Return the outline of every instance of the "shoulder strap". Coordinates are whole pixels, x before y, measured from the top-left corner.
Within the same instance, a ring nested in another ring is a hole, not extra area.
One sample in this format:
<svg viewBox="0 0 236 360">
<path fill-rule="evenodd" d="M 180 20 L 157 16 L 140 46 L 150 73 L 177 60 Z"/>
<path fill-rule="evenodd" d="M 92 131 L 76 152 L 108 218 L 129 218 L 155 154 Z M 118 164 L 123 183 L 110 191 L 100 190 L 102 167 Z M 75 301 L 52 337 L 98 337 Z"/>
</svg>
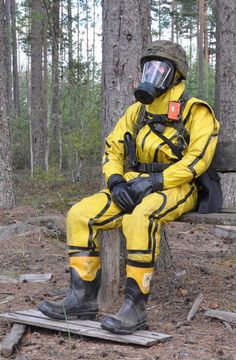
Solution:
<svg viewBox="0 0 236 360">
<path fill-rule="evenodd" d="M 160 133 L 161 132 L 156 131 L 155 126 L 154 124 L 149 124 L 150 129 L 159 137 L 169 146 L 173 153 L 177 156 L 179 160 L 183 157 L 182 152 L 178 147 L 179 146 L 174 145 L 167 137 Z"/>
<path fill-rule="evenodd" d="M 137 121 L 135 125 L 134 132 L 134 137 L 136 137 L 140 129 L 144 126 L 144 122 L 143 122 L 145 115 L 146 108 L 145 104 L 141 104 L 141 105 L 138 116 Z"/>
</svg>

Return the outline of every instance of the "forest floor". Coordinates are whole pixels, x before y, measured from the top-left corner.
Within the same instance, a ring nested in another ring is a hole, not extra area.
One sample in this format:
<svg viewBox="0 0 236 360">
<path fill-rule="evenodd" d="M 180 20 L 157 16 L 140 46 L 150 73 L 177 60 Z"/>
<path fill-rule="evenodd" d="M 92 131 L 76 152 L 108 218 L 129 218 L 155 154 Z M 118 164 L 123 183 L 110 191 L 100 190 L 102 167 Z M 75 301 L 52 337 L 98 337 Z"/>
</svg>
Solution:
<svg viewBox="0 0 236 360">
<path fill-rule="evenodd" d="M 149 327 L 151 331 L 169 334 L 173 337 L 169 342 L 152 346 L 148 348 L 135 345 L 126 345 L 94 338 L 89 338 L 38 328 L 28 327 L 20 343 L 11 358 L 19 360 L 52 360 L 103 359 L 116 360 L 120 359 L 149 360 L 170 360 L 175 359 L 198 360 L 236 360 L 236 327 L 226 327 L 223 322 L 204 316 L 207 309 L 217 309 L 236 312 L 236 242 L 231 239 L 216 237 L 214 227 L 203 225 L 193 226 L 189 224 L 175 223 L 167 226 L 168 239 L 174 261 L 175 267 L 155 274 L 148 306 Z M 35 232 L 31 232 L 1 242 L 0 261 L 0 271 L 1 275 L 52 272 L 53 276 L 52 280 L 42 283 L 23 282 L 15 284 L 5 283 L 0 285 L 0 313 L 17 310 L 35 309 L 42 299 L 58 300 L 58 296 L 53 295 L 52 290 L 67 289 L 69 278 L 65 243 L 48 235 L 44 230 Z M 37 186 L 18 179 L 16 189 L 18 205 L 15 209 L 0 212 L 0 226 L 24 221 L 33 216 L 66 213 L 68 206 L 68 192 L 71 202 L 98 187 L 98 179 L 91 176 L 93 182 L 88 185 L 87 178 L 72 186 L 69 191 L 65 184 L 42 184 Z M 185 320 L 194 301 L 201 291 L 204 299 L 196 315 L 189 323 Z M 98 320 L 102 319 L 107 313 L 114 313 L 122 303 L 123 293 L 121 289 L 117 303 L 101 310 Z M 9 324 L 0 320 L 0 341 L 9 331 Z M 54 193 L 53 201 L 49 200 Z"/>
</svg>

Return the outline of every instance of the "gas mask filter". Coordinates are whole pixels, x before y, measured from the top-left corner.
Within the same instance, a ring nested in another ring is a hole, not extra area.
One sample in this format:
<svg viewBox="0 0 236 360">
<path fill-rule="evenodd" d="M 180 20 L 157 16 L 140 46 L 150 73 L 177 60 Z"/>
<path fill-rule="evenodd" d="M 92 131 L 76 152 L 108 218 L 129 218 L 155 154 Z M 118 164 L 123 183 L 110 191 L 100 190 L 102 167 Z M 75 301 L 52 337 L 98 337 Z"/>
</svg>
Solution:
<svg viewBox="0 0 236 360">
<path fill-rule="evenodd" d="M 167 90 L 173 82 L 175 71 L 174 67 L 171 62 L 167 61 L 155 60 L 145 61 L 143 68 L 142 78 L 141 82 L 137 88 L 134 92 L 134 97 L 135 95 L 136 100 L 144 104 L 151 104 L 155 98 L 159 96 Z"/>
</svg>

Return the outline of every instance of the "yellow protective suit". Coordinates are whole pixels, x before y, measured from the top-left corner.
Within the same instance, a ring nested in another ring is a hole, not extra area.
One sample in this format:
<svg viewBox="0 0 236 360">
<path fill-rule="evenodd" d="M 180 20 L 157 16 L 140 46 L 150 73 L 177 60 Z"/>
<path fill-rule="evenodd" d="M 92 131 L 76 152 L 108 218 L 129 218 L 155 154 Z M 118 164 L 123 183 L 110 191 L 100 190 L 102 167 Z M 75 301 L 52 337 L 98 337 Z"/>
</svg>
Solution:
<svg viewBox="0 0 236 360">
<path fill-rule="evenodd" d="M 174 220 L 184 213 L 191 211 L 195 207 L 197 200 L 197 189 L 193 179 L 201 175 L 209 166 L 214 154 L 218 138 L 219 124 L 209 106 L 197 99 L 191 98 L 186 104 L 183 114 L 183 120 L 191 109 L 191 114 L 185 126 L 190 137 L 189 145 L 183 151 L 184 156 L 180 161 L 172 152 L 168 145 L 164 143 L 156 134 L 151 131 L 148 125 L 143 126 L 137 134 L 136 143 L 138 161 L 148 163 L 157 162 L 174 163 L 163 171 L 163 190 L 146 196 L 139 205 L 137 205 L 131 214 L 123 214 L 118 207 L 112 200 L 110 192 L 107 188 L 96 194 L 86 198 L 72 207 L 68 214 L 67 221 L 67 228 L 68 250 L 71 255 L 76 252 L 89 250 L 95 252 L 99 250 L 99 245 L 96 239 L 98 231 L 122 227 L 126 241 L 128 265 L 140 263 L 146 264 L 146 268 L 152 267 L 159 252 L 160 231 L 161 225 Z M 106 140 L 106 146 L 103 164 L 103 171 L 106 181 L 113 174 L 121 174 L 127 181 L 139 176 L 147 176 L 137 172 L 129 171 L 125 173 L 124 168 L 124 135 L 127 131 L 133 134 L 141 106 L 138 102 L 130 106 Z M 170 101 L 178 101 L 185 88 L 184 83 L 180 83 L 161 96 L 155 99 L 153 103 L 146 106 L 147 112 L 155 114 L 167 114 Z M 163 134 L 177 145 L 176 129 L 172 127 L 166 127 Z M 142 288 L 145 294 L 149 289 Z"/>
</svg>

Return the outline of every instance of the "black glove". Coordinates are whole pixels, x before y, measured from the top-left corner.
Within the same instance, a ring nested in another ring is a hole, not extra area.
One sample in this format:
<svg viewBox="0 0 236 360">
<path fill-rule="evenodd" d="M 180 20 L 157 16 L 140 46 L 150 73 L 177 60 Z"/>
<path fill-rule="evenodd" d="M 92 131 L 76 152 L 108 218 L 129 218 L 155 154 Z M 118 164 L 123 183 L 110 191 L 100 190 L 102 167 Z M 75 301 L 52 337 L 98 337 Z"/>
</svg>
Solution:
<svg viewBox="0 0 236 360">
<path fill-rule="evenodd" d="M 115 203 L 115 204 L 119 206 L 123 212 L 128 213 L 132 212 L 135 206 L 134 202 L 131 196 L 130 195 L 128 184 L 124 178 L 121 175 L 117 174 L 112 174 L 108 180 L 108 187 L 111 192 L 112 198 L 112 199 Z"/>
<path fill-rule="evenodd" d="M 128 182 L 128 186 L 130 191 L 130 194 L 134 201 L 136 205 L 140 203 L 144 197 L 152 193 L 163 189 L 163 177 L 162 173 L 153 173 L 146 177 L 138 177 Z"/>
</svg>

